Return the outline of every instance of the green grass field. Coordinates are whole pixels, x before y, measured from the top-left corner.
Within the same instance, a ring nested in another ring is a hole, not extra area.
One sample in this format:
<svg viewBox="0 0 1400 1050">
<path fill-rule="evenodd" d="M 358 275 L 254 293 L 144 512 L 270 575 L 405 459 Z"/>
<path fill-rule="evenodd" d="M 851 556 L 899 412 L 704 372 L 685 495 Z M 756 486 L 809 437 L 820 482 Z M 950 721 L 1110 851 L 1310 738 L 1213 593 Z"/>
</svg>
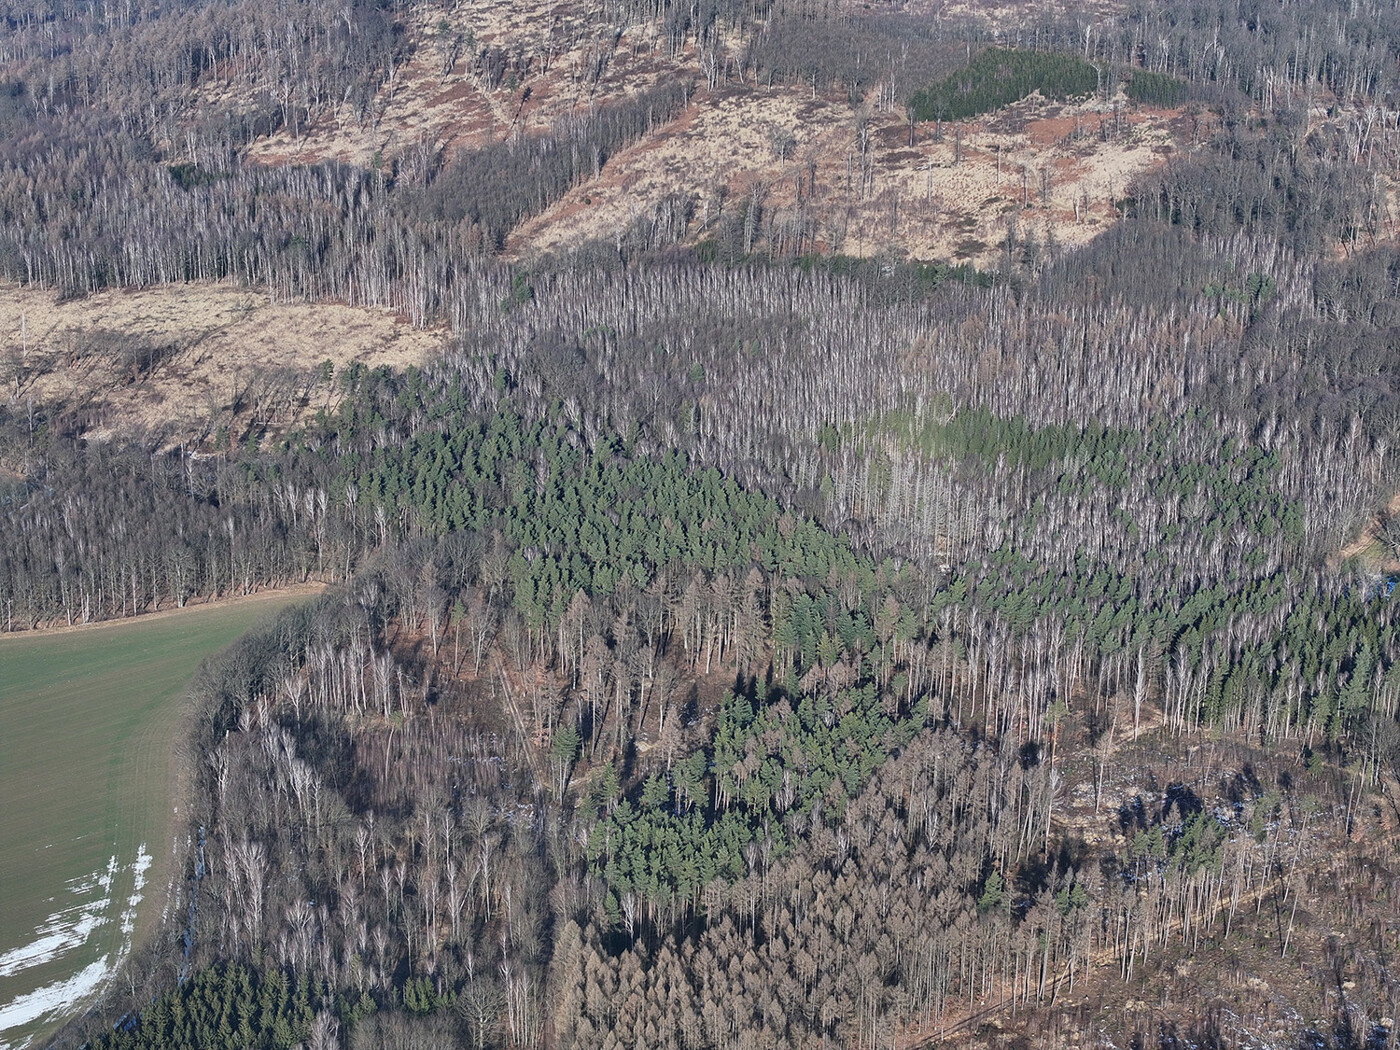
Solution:
<svg viewBox="0 0 1400 1050">
<path fill-rule="evenodd" d="M 303 594 L 276 593 L 232 603 L 69 632 L 0 637 L 0 1049 L 21 1046 L 59 1021 L 64 1001 L 81 1000 L 130 946 L 134 931 L 165 907 L 172 839 L 172 751 L 185 688 L 202 660 Z"/>
</svg>

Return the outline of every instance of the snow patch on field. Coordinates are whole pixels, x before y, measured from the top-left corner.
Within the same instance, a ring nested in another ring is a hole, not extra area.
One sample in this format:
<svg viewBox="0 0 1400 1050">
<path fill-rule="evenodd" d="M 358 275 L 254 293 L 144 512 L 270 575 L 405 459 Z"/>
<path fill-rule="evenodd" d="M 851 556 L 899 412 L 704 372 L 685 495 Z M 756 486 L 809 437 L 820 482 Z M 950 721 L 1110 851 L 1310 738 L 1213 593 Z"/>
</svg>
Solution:
<svg viewBox="0 0 1400 1050">
<path fill-rule="evenodd" d="M 46 1020 L 51 1021 L 99 990 L 115 965 L 130 951 L 148 870 L 154 860 L 142 842 L 133 863 L 124 867 L 114 855 L 103 869 L 67 882 L 64 898 L 80 900 L 56 911 L 35 929 L 31 942 L 0 953 L 0 978 L 24 978 L 25 974 L 73 955 L 69 974 L 41 984 L 35 973 L 27 989 L 7 1002 L 0 1001 L 0 1050 L 18 1050 L 30 1037 L 19 1030 Z M 115 921 L 120 931 L 120 949 L 115 959 L 108 950 L 90 962 L 94 952 L 115 946 L 107 929 Z M 120 894 L 116 884 L 130 878 L 130 893 Z"/>
<path fill-rule="evenodd" d="M 105 913 L 109 903 L 108 895 L 117 867 L 116 856 L 110 859 L 106 871 L 72 880 L 68 886 L 70 892 L 82 896 L 99 889 L 103 892 L 99 898 L 72 905 L 53 914 L 35 931 L 36 939 L 30 943 L 0 954 L 0 977 L 9 977 L 52 960 L 84 944 L 95 930 L 107 921 Z M 0 1011 L 0 1019 L 6 1015 Z"/>
<path fill-rule="evenodd" d="M 146 872 L 150 868 L 153 858 L 146 851 L 145 842 L 138 847 L 137 857 L 133 867 L 133 890 L 127 899 L 127 906 L 123 912 L 121 922 L 121 929 L 123 936 L 122 954 L 129 952 L 131 938 L 136 922 L 136 910 L 143 898 Z"/>
<path fill-rule="evenodd" d="M 109 973 L 108 956 L 104 955 L 69 978 L 43 986 L 14 1000 L 0 1008 L 0 1033 L 20 1026 L 29 1024 L 61 1011 L 98 990 Z M 0 1050 L 9 1050 L 11 1044 L 0 1041 Z"/>
</svg>

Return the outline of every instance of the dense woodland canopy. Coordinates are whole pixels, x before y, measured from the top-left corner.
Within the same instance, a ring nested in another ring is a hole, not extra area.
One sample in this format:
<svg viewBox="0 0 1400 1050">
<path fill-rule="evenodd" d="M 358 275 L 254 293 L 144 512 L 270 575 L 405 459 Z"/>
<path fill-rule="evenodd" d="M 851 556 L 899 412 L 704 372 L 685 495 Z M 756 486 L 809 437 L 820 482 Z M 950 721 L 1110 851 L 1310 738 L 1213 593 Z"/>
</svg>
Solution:
<svg viewBox="0 0 1400 1050">
<path fill-rule="evenodd" d="M 601 103 L 551 131 L 453 155 L 407 151 L 370 167 L 255 165 L 241 151 L 269 131 L 333 118 L 374 122 L 377 92 L 411 54 L 407 4 L 222 2 L 0 7 L 0 274 L 59 294 L 191 280 L 243 281 L 283 297 L 386 305 L 454 332 L 451 352 L 419 369 L 329 374 L 341 399 L 295 430 L 117 444 L 85 439 L 82 412 L 15 399 L 0 406 L 0 629 L 87 622 L 315 577 L 335 589 L 209 664 L 194 687 L 185 756 L 192 792 L 177 916 L 128 966 L 127 979 L 58 1042 L 107 1047 L 881 1047 L 950 1035 L 990 1044 L 1245 1045 L 1277 1027 L 1291 1045 L 1385 1046 L 1394 1012 L 1394 801 L 1400 762 L 1400 636 L 1386 578 L 1336 557 L 1367 526 L 1396 550 L 1400 528 L 1386 517 L 1400 416 L 1400 265 L 1386 225 L 1385 188 L 1400 159 L 1392 113 L 1400 24 L 1391 6 L 1350 2 L 1130 4 L 1114 17 L 1054 14 L 1006 35 L 976 23 L 844 12 L 813 4 L 602 4 L 598 26 L 658 20 L 666 48 L 699 56 L 701 79 Z M 679 199 L 615 238 L 513 268 L 498 258 L 506 235 L 708 86 L 763 80 L 879 97 L 920 120 L 999 105 L 1037 84 L 1050 92 L 1128 90 L 1129 100 L 1197 107 L 1202 141 L 1129 189 L 1112 230 L 1072 254 L 1009 228 L 997 269 L 817 256 L 751 205 L 704 220 Z M 497 85 L 547 59 L 483 47 L 467 55 L 475 75 Z M 1227 998 L 1268 961 L 1286 1007 Z"/>
</svg>

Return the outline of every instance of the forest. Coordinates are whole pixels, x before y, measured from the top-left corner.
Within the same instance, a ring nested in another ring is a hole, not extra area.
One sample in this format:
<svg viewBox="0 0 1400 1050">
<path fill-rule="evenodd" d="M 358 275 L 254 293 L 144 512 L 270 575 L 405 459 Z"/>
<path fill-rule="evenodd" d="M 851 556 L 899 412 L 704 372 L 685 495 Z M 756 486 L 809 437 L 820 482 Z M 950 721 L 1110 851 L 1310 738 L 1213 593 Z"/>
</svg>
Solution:
<svg viewBox="0 0 1400 1050">
<path fill-rule="evenodd" d="M 465 30 L 473 5 L 314 0 L 0 4 L 0 276 L 56 297 L 187 282 L 237 283 L 288 302 L 372 305 L 450 332 L 450 350 L 413 368 L 306 367 L 334 396 L 287 427 L 252 419 L 240 432 L 103 440 L 78 404 L 0 399 L 0 631 L 76 626 L 315 580 L 328 590 L 208 662 L 189 690 L 174 892 L 161 924 L 51 1045 L 95 1048 L 756 1047 L 1382 1047 L 1392 1045 L 1400 793 L 1400 509 L 1400 261 L 1390 216 L 1400 164 L 1400 19 L 1392 5 L 1355 0 L 1070 6 L 1014 22 L 801 2 L 616 0 L 568 15 L 515 49 Z M 1110 115 L 1174 106 L 1197 138 L 1121 189 L 1114 224 L 1072 251 L 1036 234 L 1029 201 L 1009 211 L 997 266 L 837 251 L 789 231 L 756 194 L 709 205 L 675 198 L 608 238 L 518 253 L 522 227 L 709 96 L 758 87 L 876 101 L 917 126 L 985 116 L 1026 99 L 1100 98 Z M 554 68 L 599 91 L 634 27 L 648 26 L 655 53 L 694 72 L 581 106 L 546 130 L 454 151 L 421 138 L 373 160 L 268 163 L 250 145 L 332 123 L 377 128 L 388 87 L 425 51 L 507 105 Z"/>
</svg>

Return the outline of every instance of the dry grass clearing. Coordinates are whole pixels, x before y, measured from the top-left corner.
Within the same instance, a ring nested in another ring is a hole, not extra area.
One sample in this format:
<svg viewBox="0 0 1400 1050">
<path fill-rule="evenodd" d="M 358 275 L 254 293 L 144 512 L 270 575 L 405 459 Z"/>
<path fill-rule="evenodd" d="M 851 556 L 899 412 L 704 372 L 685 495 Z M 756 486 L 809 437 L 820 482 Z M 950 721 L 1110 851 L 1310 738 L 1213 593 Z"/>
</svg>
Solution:
<svg viewBox="0 0 1400 1050">
<path fill-rule="evenodd" d="M 426 156 L 482 146 L 516 134 L 545 131 L 567 114 L 647 89 L 668 78 L 698 77 L 699 65 L 692 55 L 667 56 L 655 24 L 603 28 L 579 5 L 534 2 L 506 4 L 475 3 L 420 9 L 406 29 L 414 45 L 414 56 L 383 86 L 368 115 L 341 111 L 296 135 L 287 128 L 250 146 L 249 158 L 271 164 L 336 160 L 364 166 L 396 159 L 420 166 Z M 494 84 L 490 75 L 474 68 L 474 55 L 493 48 L 521 58 L 526 75 L 510 73 Z"/>
<path fill-rule="evenodd" d="M 734 79 L 740 55 L 727 51 L 701 57 L 692 46 L 672 54 L 657 22 L 607 25 L 581 3 L 526 0 L 519 4 L 449 3 L 415 12 L 405 29 L 414 57 L 392 73 L 367 111 L 353 114 L 348 107 L 253 143 L 247 157 L 267 164 L 308 163 L 331 159 L 362 166 L 390 165 L 412 180 L 458 151 L 554 128 L 565 117 L 669 81 L 685 80 L 698 86 L 689 111 L 612 159 L 604 171 L 516 231 L 509 244 L 516 259 L 567 248 L 582 239 L 614 237 L 634 221 L 651 219 L 662 200 L 677 194 L 695 200 L 694 240 L 710 235 L 709 224 L 746 197 L 759 200 L 768 215 L 789 228 L 805 227 L 807 247 L 866 256 L 892 251 L 913 258 L 994 263 L 1014 215 L 1020 236 L 1053 237 L 1063 245 L 1085 244 L 1116 219 L 1113 203 L 1134 178 L 1158 165 L 1188 136 L 1181 113 L 1131 108 L 1123 100 L 1062 105 L 1032 99 L 963 126 L 919 127 L 911 144 L 902 105 L 880 109 L 884 88 L 878 84 L 861 103 L 799 87 L 764 88 Z M 906 0 L 897 10 L 1002 27 L 1008 43 L 1053 0 Z M 706 89 L 705 61 L 727 72 L 717 89 Z M 511 59 L 506 72 L 476 60 L 492 50 Z M 855 18 L 869 7 L 842 0 Z M 202 88 L 209 99 L 229 87 Z"/>
<path fill-rule="evenodd" d="M 649 219 L 663 200 L 677 193 L 695 199 L 697 240 L 728 206 L 753 196 L 779 223 L 816 225 L 817 248 L 867 256 L 892 251 L 914 258 L 994 263 L 1013 215 L 1021 236 L 1052 237 L 1065 246 L 1086 243 L 1116 219 L 1113 202 L 1134 178 L 1162 163 L 1184 130 L 1179 112 L 1149 110 L 1096 100 L 1068 106 L 1031 99 L 983 119 L 940 129 L 920 125 L 912 145 L 901 107 L 882 111 L 872 105 L 879 88 L 863 104 L 794 87 L 725 86 L 707 91 L 699 57 L 690 50 L 669 54 L 656 23 L 603 27 L 577 4 L 537 2 L 507 5 L 459 4 L 425 10 L 407 27 L 415 55 L 386 83 L 368 114 L 339 113 L 293 135 L 289 129 L 253 144 L 247 155 L 268 164 L 334 159 L 360 165 L 393 164 L 413 173 L 454 152 L 549 128 L 566 115 L 680 77 L 701 85 L 688 112 L 612 160 L 605 171 L 517 230 L 509 242 L 516 258 L 563 249 L 585 238 L 611 238 L 635 221 Z M 915 4 L 910 10 L 1019 26 L 1042 5 L 964 2 Z M 493 82 L 470 57 L 493 47 L 518 57 L 524 72 Z M 448 43 L 470 39 L 472 48 Z"/>
<path fill-rule="evenodd" d="M 1386 538 L 1385 519 L 1400 519 L 1400 493 L 1396 493 L 1389 501 L 1383 515 L 1379 515 L 1368 521 L 1356 538 L 1339 550 L 1331 560 L 1331 567 L 1335 568 L 1352 561 L 1368 572 L 1380 575 L 1389 575 L 1400 573 L 1400 559 Z"/>
<path fill-rule="evenodd" d="M 901 12 L 951 20 L 962 19 L 974 20 L 1004 34 L 1013 42 L 1039 19 L 1071 13 L 1090 14 L 1105 17 L 1122 10 L 1124 4 L 1111 0 L 1099 0 L 1087 3 L 1082 0 L 896 0 L 897 8 Z M 862 6 L 865 0 L 846 0 L 846 6 L 854 9 Z"/>
<path fill-rule="evenodd" d="M 59 303 L 52 293 L 0 285 L 0 390 L 10 404 L 44 404 L 66 414 L 93 437 L 152 435 L 169 442 L 237 440 L 253 428 L 277 431 L 336 401 L 340 389 L 333 376 L 350 364 L 401 367 L 421 363 L 444 347 L 445 332 L 415 330 L 388 311 L 331 304 L 278 304 L 256 291 L 205 285 L 175 285 L 143 290 L 107 292 Z"/>
<path fill-rule="evenodd" d="M 677 120 L 613 159 L 600 177 L 574 189 L 563 200 L 517 229 L 509 244 L 518 255 L 560 249 L 583 238 L 612 236 L 637 220 L 648 220 L 663 200 L 676 192 L 693 197 L 700 238 L 726 209 L 757 199 L 779 227 L 815 226 L 816 247 L 863 257 L 892 251 L 921 260 L 950 259 L 994 263 L 1013 219 L 1020 235 L 1052 236 L 1062 245 L 1085 244 L 1116 219 L 1115 202 L 1135 178 L 1164 163 L 1184 129 L 1180 111 L 1129 108 L 1122 99 L 1063 105 L 1034 97 L 979 120 L 937 127 L 922 123 L 910 131 L 902 112 L 869 112 L 869 107 L 793 89 L 739 89 L 703 95 Z"/>
</svg>

